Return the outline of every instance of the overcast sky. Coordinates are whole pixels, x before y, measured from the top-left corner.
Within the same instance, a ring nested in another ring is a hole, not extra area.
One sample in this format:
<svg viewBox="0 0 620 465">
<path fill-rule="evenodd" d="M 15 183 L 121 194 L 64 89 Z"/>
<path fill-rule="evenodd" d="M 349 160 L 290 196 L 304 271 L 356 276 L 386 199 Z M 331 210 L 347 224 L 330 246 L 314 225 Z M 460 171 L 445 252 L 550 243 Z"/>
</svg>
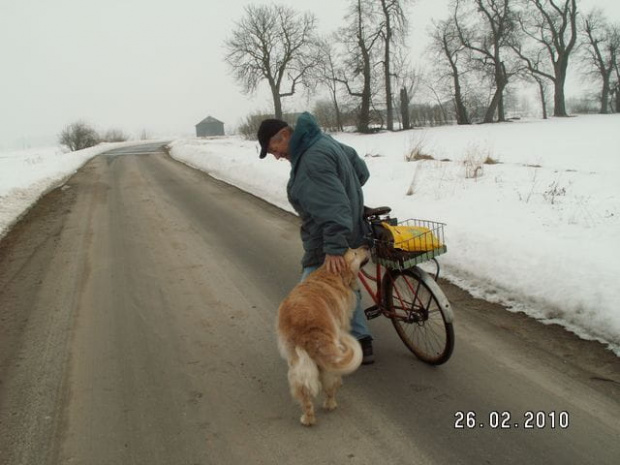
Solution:
<svg viewBox="0 0 620 465">
<path fill-rule="evenodd" d="M 152 135 L 192 135 L 195 124 L 208 115 L 221 119 L 229 129 L 237 125 L 244 115 L 257 110 L 271 111 L 272 105 L 266 91 L 251 97 L 243 96 L 223 60 L 224 54 L 223 44 L 248 3 L 273 3 L 266 0 L 103 0 L 0 0 L 0 150 L 35 145 L 44 137 L 51 142 L 65 125 L 79 119 L 85 120 L 100 130 L 118 128 L 135 137 L 145 130 Z M 425 43 L 425 32 L 433 17 L 440 19 L 446 15 L 448 0 L 418 0 L 410 11 L 413 52 L 420 53 Z M 341 26 L 348 0 L 314 0 L 310 2 L 280 2 L 301 10 L 306 9 L 316 13 L 320 32 L 327 33 Z M 620 22 L 620 0 L 581 0 L 582 12 L 597 4 L 606 10 L 611 21 Z"/>
</svg>

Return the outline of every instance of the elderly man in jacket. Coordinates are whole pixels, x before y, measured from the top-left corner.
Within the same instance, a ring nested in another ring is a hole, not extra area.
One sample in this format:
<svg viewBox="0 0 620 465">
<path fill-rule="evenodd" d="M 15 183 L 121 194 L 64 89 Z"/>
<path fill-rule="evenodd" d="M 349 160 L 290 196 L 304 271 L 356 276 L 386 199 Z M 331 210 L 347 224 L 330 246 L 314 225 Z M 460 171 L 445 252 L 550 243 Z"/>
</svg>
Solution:
<svg viewBox="0 0 620 465">
<path fill-rule="evenodd" d="M 277 159 L 288 159 L 292 165 L 287 188 L 288 200 L 302 219 L 301 234 L 304 251 L 302 280 L 324 263 L 331 272 L 339 272 L 345 265 L 343 255 L 348 248 L 356 248 L 364 244 L 365 226 L 362 215 L 364 203 L 362 187 L 369 177 L 369 172 L 364 161 L 359 157 L 354 149 L 337 141 L 330 136 L 322 132 L 313 116 L 306 112 L 298 117 L 295 128 L 278 119 L 267 119 L 262 122 L 257 135 L 261 147 L 260 158 L 264 158 L 270 152 Z M 364 353 L 363 364 L 374 363 L 371 335 L 361 305 L 361 296 L 358 291 L 357 305 L 351 323 L 351 334 L 360 341 Z"/>
</svg>

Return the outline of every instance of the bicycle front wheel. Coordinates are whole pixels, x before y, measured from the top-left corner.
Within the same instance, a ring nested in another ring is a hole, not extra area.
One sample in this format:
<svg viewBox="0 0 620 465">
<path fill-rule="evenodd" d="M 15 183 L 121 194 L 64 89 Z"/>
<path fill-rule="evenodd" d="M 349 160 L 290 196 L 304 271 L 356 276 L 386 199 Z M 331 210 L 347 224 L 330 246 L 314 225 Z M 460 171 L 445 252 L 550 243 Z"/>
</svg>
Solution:
<svg viewBox="0 0 620 465">
<path fill-rule="evenodd" d="M 452 310 L 448 301 L 443 292 L 429 274 L 417 267 L 406 270 L 387 270 L 383 278 L 382 287 L 385 308 L 399 336 L 408 349 L 416 355 L 420 360 L 433 365 L 439 365 L 445 363 L 450 357 L 454 348 L 454 335 Z"/>
</svg>

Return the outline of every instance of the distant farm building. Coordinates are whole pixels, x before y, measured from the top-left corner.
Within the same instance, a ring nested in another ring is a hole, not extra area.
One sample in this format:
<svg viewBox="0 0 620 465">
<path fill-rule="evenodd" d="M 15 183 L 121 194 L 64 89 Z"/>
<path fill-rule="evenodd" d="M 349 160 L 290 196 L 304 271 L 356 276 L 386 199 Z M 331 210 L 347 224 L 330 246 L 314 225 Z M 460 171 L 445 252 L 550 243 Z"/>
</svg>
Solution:
<svg viewBox="0 0 620 465">
<path fill-rule="evenodd" d="M 220 136 L 224 136 L 224 123 L 210 116 L 208 116 L 196 125 L 196 136 L 199 137 Z"/>
</svg>

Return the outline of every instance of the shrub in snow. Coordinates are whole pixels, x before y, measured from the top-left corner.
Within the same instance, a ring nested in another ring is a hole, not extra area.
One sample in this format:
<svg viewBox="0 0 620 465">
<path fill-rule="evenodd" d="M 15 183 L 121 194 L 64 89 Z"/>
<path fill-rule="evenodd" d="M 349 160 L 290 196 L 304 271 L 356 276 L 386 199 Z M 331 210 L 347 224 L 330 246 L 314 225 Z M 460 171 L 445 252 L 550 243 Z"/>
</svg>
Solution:
<svg viewBox="0 0 620 465">
<path fill-rule="evenodd" d="M 64 146 L 65 146 L 71 151 L 76 151 L 97 145 L 100 141 L 100 138 L 96 131 L 86 123 L 80 121 L 68 125 L 59 135 L 59 143 Z"/>
</svg>

